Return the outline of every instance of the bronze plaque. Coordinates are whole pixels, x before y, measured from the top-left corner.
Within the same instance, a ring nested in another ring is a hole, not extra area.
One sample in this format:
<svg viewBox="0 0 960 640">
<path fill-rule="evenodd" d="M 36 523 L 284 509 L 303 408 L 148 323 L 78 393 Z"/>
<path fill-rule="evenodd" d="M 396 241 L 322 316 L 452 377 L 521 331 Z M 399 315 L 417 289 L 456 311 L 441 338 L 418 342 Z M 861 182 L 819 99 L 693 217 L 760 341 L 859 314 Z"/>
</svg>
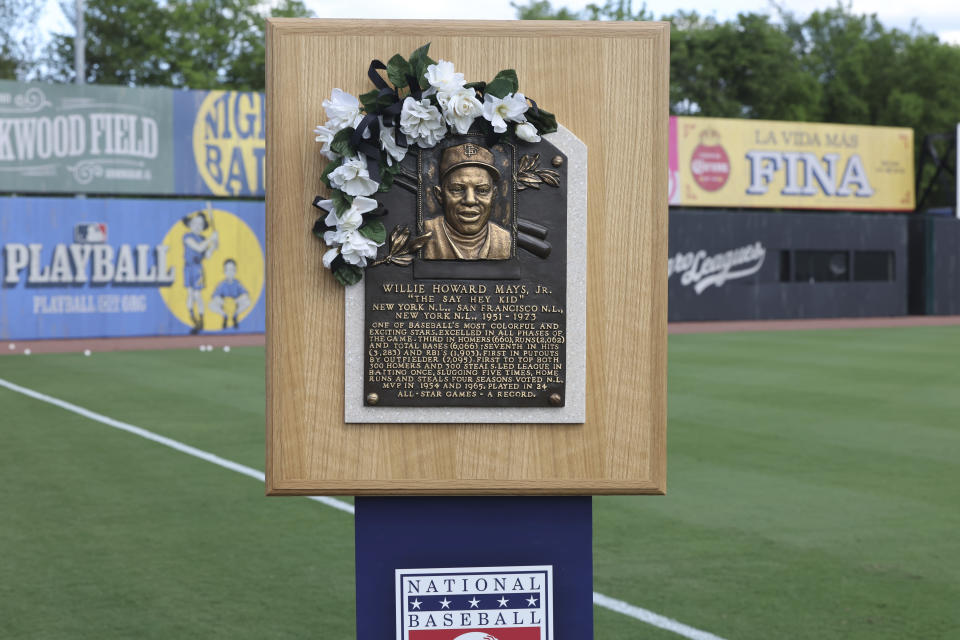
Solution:
<svg viewBox="0 0 960 640">
<path fill-rule="evenodd" d="M 432 149 L 410 149 L 390 191 L 377 197 L 386 209 L 387 244 L 376 268 L 365 270 L 365 324 L 364 403 L 368 406 L 419 407 L 562 407 L 565 403 L 566 356 L 567 200 L 567 157 L 550 142 L 498 142 L 488 146 L 482 135 L 450 136 Z"/>
</svg>

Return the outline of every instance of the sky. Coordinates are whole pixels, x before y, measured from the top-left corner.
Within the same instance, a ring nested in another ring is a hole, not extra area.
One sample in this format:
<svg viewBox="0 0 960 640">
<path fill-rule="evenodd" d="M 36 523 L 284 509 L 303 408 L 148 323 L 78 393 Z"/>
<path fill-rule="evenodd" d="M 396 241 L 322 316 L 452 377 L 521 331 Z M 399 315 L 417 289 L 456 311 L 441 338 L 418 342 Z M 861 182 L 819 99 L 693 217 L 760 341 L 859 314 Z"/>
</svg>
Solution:
<svg viewBox="0 0 960 640">
<path fill-rule="evenodd" d="M 484 0 L 480 2 L 451 2 L 447 0 L 416 0 L 412 2 L 399 2 L 395 0 L 305 0 L 306 5 L 319 17 L 328 18 L 438 19 L 473 19 L 506 20 L 515 18 L 516 12 L 509 0 Z M 876 13 L 883 25 L 908 30 L 914 20 L 926 31 L 936 33 L 941 40 L 960 45 L 960 0 L 852 0 L 853 11 L 857 13 Z M 771 0 L 648 0 L 647 7 L 657 17 L 682 9 L 693 10 L 705 15 L 712 15 L 722 21 L 733 17 L 740 12 L 771 12 Z M 814 10 L 830 8 L 837 5 L 837 0 L 782 0 L 779 4 L 802 19 Z M 70 32 L 69 22 L 63 17 L 56 0 L 47 0 L 47 5 L 41 22 L 49 31 Z M 589 2 L 581 0 L 552 0 L 553 7 L 565 6 L 576 11 L 582 9 Z M 634 0 L 635 9 L 642 6 L 642 0 Z M 595 0 L 599 5 L 604 0 Z"/>
</svg>

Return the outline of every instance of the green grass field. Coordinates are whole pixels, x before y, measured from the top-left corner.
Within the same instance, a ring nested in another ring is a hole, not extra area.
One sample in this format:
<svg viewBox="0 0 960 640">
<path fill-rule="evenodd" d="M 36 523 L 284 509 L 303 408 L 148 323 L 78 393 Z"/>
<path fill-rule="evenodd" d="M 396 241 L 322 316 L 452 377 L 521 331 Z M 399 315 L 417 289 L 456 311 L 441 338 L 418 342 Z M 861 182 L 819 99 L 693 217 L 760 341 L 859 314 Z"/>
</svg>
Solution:
<svg viewBox="0 0 960 640">
<path fill-rule="evenodd" d="M 850 639 L 958 638 L 960 632 L 960 327 L 683 335 L 670 337 L 668 496 L 595 498 L 595 590 L 731 640 L 781 638 Z M 353 517 L 304 498 L 266 498 L 256 480 L 0 387 L 0 638 L 353 638 Z M 262 470 L 264 429 L 263 349 L 235 349 L 231 353 L 182 351 L 0 357 L 0 378 Z M 595 607 L 597 640 L 681 637 L 618 613 Z"/>
</svg>

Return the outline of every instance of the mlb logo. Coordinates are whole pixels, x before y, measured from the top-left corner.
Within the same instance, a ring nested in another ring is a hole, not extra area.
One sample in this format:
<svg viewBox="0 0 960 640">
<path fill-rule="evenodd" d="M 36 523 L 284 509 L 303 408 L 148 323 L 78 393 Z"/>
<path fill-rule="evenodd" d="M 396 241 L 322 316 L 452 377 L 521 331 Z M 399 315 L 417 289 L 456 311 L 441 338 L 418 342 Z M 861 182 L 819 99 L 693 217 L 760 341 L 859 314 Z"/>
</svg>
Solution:
<svg viewBox="0 0 960 640">
<path fill-rule="evenodd" d="M 396 569 L 397 640 L 553 640 L 552 565 L 535 566 L 413 569 Z"/>
<path fill-rule="evenodd" d="M 105 243 L 107 240 L 107 227 L 106 223 L 78 223 L 74 229 L 74 243 Z"/>
</svg>

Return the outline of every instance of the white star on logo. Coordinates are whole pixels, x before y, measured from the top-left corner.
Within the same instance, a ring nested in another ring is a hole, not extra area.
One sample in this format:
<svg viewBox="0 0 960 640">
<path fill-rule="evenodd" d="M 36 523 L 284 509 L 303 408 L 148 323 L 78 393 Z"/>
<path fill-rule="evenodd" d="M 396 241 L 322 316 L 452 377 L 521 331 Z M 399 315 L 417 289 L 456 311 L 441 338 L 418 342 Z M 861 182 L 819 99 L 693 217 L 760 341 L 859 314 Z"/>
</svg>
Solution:
<svg viewBox="0 0 960 640">
<path fill-rule="evenodd" d="M 471 606 L 471 608 L 474 608 L 478 607 L 479 600 L 475 598 L 474 598 L 467 602 L 469 602 Z"/>
<path fill-rule="evenodd" d="M 507 599 L 503 597 L 501 597 L 498 601 L 501 607 L 506 607 L 508 603 Z"/>
<path fill-rule="evenodd" d="M 531 597 L 527 599 L 528 604 L 531 606 L 536 606 L 537 598 L 531 596 Z"/>
<path fill-rule="evenodd" d="M 411 604 L 411 608 L 416 609 L 420 609 L 421 601 L 420 601 L 416 599 L 409 604 Z"/>
<path fill-rule="evenodd" d="M 443 599 L 445 600 L 440 601 L 441 606 L 445 609 L 449 609 L 450 601 L 445 598 Z"/>
</svg>

